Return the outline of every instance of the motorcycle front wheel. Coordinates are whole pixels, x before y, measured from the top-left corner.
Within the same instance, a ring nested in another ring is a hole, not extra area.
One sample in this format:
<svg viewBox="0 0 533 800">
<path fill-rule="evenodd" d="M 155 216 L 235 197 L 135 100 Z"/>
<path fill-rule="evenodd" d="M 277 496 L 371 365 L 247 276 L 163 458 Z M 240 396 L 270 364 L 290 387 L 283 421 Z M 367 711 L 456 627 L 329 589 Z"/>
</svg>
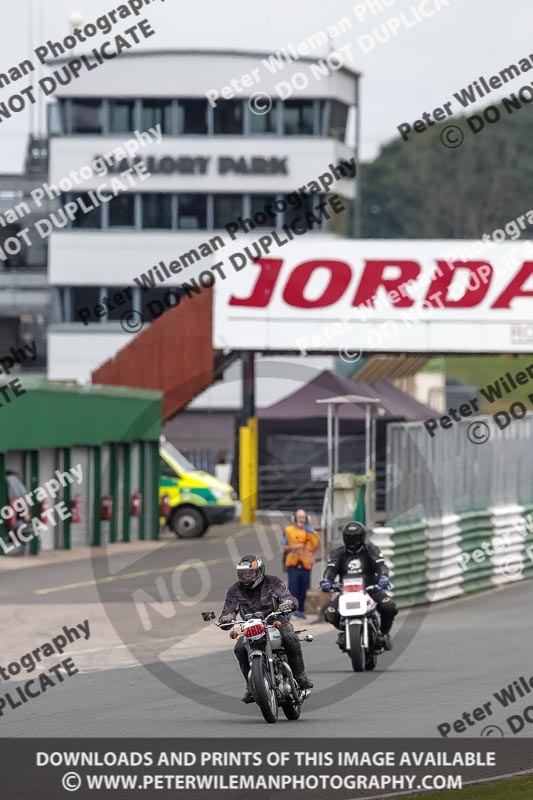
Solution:
<svg viewBox="0 0 533 800">
<path fill-rule="evenodd" d="M 355 672 L 363 672 L 365 669 L 365 654 L 362 639 L 363 628 L 360 624 L 353 622 L 349 624 L 349 639 L 350 645 L 349 654 L 351 659 L 352 667 Z"/>
<path fill-rule="evenodd" d="M 275 690 L 271 685 L 270 677 L 263 658 L 257 656 L 253 658 L 251 668 L 251 681 L 253 694 L 264 718 L 267 723 L 276 723 L 278 718 L 278 704 Z"/>
</svg>

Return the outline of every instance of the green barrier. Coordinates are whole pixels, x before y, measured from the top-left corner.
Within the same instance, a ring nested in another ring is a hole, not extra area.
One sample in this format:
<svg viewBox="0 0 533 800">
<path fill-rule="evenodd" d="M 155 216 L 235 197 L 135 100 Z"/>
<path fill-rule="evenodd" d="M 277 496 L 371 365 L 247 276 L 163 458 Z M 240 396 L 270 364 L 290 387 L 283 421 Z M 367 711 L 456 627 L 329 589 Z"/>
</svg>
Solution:
<svg viewBox="0 0 533 800">
<path fill-rule="evenodd" d="M 492 577 L 494 573 L 494 566 L 489 555 L 484 552 L 484 558 L 477 561 L 473 559 L 473 553 L 477 550 L 481 550 L 482 543 L 491 541 L 494 534 L 494 529 L 492 523 L 492 513 L 484 510 L 480 511 L 468 512 L 460 516 L 459 525 L 461 532 L 461 551 L 469 556 L 468 560 L 463 562 L 463 588 L 465 593 L 470 593 L 493 587 Z"/>
<path fill-rule="evenodd" d="M 399 608 L 412 606 L 426 602 L 427 580 L 426 572 L 427 564 L 427 544 L 426 527 L 424 523 L 414 523 L 395 527 L 393 536 L 394 548 L 393 562 L 394 566 L 394 599 Z"/>
</svg>

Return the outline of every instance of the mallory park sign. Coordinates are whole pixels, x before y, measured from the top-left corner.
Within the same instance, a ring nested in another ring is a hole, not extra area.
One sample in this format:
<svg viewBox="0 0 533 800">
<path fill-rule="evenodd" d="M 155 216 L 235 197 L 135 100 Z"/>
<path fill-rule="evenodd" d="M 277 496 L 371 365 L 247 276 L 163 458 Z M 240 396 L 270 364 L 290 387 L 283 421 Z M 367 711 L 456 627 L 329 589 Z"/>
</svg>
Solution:
<svg viewBox="0 0 533 800">
<path fill-rule="evenodd" d="M 287 164 L 287 157 L 272 156 L 268 157 L 260 156 L 219 156 L 214 158 L 210 156 L 183 156 L 166 155 L 162 156 L 147 156 L 142 159 L 138 157 L 132 160 L 126 158 L 113 161 L 109 169 L 110 174 L 119 174 L 131 168 L 135 163 L 142 162 L 150 175 L 207 175 L 214 170 L 219 175 L 289 175 Z M 93 160 L 103 158 L 100 156 L 94 156 Z"/>
</svg>

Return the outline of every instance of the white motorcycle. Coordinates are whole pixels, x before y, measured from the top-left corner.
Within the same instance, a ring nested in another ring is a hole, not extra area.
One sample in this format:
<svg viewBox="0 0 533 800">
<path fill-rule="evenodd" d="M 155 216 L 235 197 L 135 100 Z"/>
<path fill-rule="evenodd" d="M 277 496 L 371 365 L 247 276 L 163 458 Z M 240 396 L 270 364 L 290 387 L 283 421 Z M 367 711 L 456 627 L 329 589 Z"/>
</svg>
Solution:
<svg viewBox="0 0 533 800">
<path fill-rule="evenodd" d="M 342 583 L 335 583 L 332 587 L 333 596 L 339 596 L 338 610 L 341 617 L 340 630 L 345 632 L 345 644 L 343 650 L 349 654 L 353 670 L 357 672 L 370 671 L 376 667 L 378 655 L 384 651 L 380 639 L 380 620 L 376 601 L 367 593 L 372 590 L 381 588 L 377 585 L 364 587 L 363 579 L 359 577 L 345 577 Z"/>
</svg>

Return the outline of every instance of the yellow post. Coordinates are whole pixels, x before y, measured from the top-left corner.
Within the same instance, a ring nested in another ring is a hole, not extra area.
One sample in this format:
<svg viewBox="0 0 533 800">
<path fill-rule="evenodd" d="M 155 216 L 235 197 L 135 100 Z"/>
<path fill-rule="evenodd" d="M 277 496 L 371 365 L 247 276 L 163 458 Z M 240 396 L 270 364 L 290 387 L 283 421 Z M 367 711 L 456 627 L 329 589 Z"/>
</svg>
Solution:
<svg viewBox="0 0 533 800">
<path fill-rule="evenodd" d="M 249 427 L 245 426 L 241 426 L 239 432 L 240 433 L 239 440 L 239 454 L 240 458 L 239 465 L 239 490 L 241 505 L 241 524 L 249 524 L 252 520 L 250 472 L 249 465 L 250 461 L 251 443 L 251 431 Z"/>
<path fill-rule="evenodd" d="M 250 430 L 251 445 L 250 450 L 250 474 L 251 506 L 252 522 L 256 522 L 256 516 L 258 505 L 258 422 L 257 417 L 248 418 L 248 427 Z"/>
</svg>

